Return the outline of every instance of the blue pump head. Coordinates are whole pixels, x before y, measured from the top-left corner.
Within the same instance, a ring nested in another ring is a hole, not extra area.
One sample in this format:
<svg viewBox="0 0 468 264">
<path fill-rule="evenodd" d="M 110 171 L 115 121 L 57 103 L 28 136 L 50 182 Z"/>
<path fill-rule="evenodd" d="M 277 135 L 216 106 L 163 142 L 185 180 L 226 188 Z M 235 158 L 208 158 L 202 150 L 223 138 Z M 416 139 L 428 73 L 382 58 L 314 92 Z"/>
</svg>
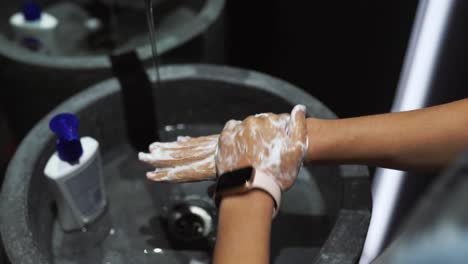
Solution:
<svg viewBox="0 0 468 264">
<path fill-rule="evenodd" d="M 42 10 L 41 9 L 40 5 L 34 0 L 26 0 L 23 5 L 22 8 L 22 12 L 25 18 L 25 20 L 31 22 L 39 20 L 41 17 Z"/>
<path fill-rule="evenodd" d="M 74 164 L 78 162 L 83 153 L 83 151 L 78 132 L 79 122 L 78 118 L 74 115 L 70 113 L 62 113 L 53 117 L 49 124 L 50 129 L 59 137 L 56 142 L 56 148 L 60 159 L 69 163 Z"/>
</svg>

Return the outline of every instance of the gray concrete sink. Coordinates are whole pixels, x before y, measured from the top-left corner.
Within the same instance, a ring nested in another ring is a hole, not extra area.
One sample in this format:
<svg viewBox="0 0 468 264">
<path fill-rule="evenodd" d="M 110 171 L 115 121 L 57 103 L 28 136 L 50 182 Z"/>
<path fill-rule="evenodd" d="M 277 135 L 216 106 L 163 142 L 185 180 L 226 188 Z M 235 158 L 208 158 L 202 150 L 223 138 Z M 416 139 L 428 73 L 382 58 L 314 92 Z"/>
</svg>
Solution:
<svg viewBox="0 0 468 264">
<path fill-rule="evenodd" d="M 145 173 L 149 168 L 137 160 L 136 152 L 127 139 L 127 127 L 119 84 L 114 78 L 95 85 L 59 105 L 33 128 L 21 144 L 8 168 L 0 199 L 0 230 L 7 253 L 12 263 L 126 263 L 209 263 L 216 234 L 216 209 L 206 192 L 209 182 L 186 184 L 161 184 L 146 180 Z M 284 195 L 280 212 L 273 224 L 271 252 L 273 263 L 354 263 L 360 255 L 370 217 L 370 190 L 367 167 L 347 165 L 343 166 L 308 166 L 303 169 L 294 187 Z M 160 140 L 173 140 L 179 135 L 196 136 L 219 132 L 226 121 L 232 118 L 242 119 L 249 115 L 264 112 L 289 112 L 294 104 L 306 104 L 308 115 L 323 118 L 335 118 L 334 114 L 318 100 L 290 84 L 257 72 L 226 67 L 202 65 L 182 65 L 161 67 L 162 86 L 154 90 Z M 80 135 L 94 137 L 100 142 L 109 205 L 105 214 L 95 223 L 78 232 L 64 233 L 57 224 L 55 204 L 42 170 L 47 160 L 54 150 L 54 137 L 48 127 L 48 121 L 59 112 L 75 112 L 81 120 Z"/>
</svg>

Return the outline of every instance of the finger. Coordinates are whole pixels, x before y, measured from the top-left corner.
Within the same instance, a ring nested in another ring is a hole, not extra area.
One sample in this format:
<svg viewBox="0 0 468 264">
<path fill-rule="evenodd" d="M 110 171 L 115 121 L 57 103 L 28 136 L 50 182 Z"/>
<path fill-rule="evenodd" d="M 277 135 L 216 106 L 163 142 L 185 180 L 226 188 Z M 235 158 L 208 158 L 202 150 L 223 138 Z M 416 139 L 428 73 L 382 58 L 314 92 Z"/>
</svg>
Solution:
<svg viewBox="0 0 468 264">
<path fill-rule="evenodd" d="M 214 156 L 216 151 L 216 144 L 212 144 L 214 145 L 203 147 L 198 147 L 184 150 L 180 151 L 164 150 L 159 148 L 153 149 L 152 153 L 139 153 L 138 156 L 140 160 L 149 164 L 155 167 L 171 167 L 184 165 L 192 163 L 201 160 L 205 159 L 210 156 Z"/>
<path fill-rule="evenodd" d="M 297 105 L 292 109 L 289 125 L 289 135 L 291 139 L 293 142 L 297 141 L 305 143 L 307 135 L 306 123 L 305 114 L 306 109 L 305 106 L 301 105 Z"/>
<path fill-rule="evenodd" d="M 189 148 L 197 146 L 201 144 L 213 142 L 217 142 L 218 138 L 219 135 L 212 135 L 208 136 L 198 137 L 191 138 L 193 137 L 182 137 L 181 141 L 169 142 L 156 142 L 152 143 L 149 147 L 150 152 L 151 151 L 156 148 L 172 149 L 183 148 Z"/>
<path fill-rule="evenodd" d="M 212 180 L 216 178 L 216 173 L 215 169 L 214 158 L 212 157 L 203 160 L 186 165 L 182 166 L 178 166 L 171 168 L 156 169 L 155 171 L 147 173 L 147 178 L 154 181 L 163 182 L 186 182 L 199 181 Z"/>
<path fill-rule="evenodd" d="M 192 138 L 193 137 L 187 136 L 178 136 L 177 138 L 177 142 L 185 142 Z"/>
<path fill-rule="evenodd" d="M 217 146 L 217 141 L 218 135 L 207 136 L 209 137 L 189 138 L 186 140 L 191 142 L 187 144 L 174 144 L 175 142 L 153 144 L 151 147 L 151 153 L 139 153 L 139 159 L 144 162 L 148 163 L 155 167 L 170 167 L 179 166 L 195 162 L 206 158 L 209 156 L 214 156 Z M 200 144 L 191 144 L 197 142 Z"/>
<path fill-rule="evenodd" d="M 193 137 L 183 137 L 177 138 L 181 140 L 170 142 L 156 142 L 152 143 L 149 147 L 150 150 L 157 147 L 165 148 L 169 149 L 172 148 L 191 147 L 199 145 L 204 143 L 211 142 L 216 142 L 218 138 L 219 135 L 209 135 L 211 136 Z"/>
<path fill-rule="evenodd" d="M 217 146 L 217 143 L 210 143 L 212 144 L 201 145 L 196 147 L 190 148 L 184 148 L 176 150 L 163 150 L 155 149 L 157 150 L 151 153 L 157 153 L 158 151 L 163 151 L 169 153 L 172 159 L 180 159 L 195 158 L 209 155 L 213 154 L 216 150 Z"/>
<path fill-rule="evenodd" d="M 185 144 L 173 145 L 167 146 L 169 145 L 153 145 L 150 151 L 152 153 L 157 152 L 161 152 L 166 153 L 169 155 L 180 153 L 182 154 L 190 152 L 198 152 L 196 151 L 204 152 L 205 150 L 215 148 L 217 144 L 217 140 L 204 140 L 196 144 L 191 145 L 191 144 L 187 145 Z"/>
</svg>

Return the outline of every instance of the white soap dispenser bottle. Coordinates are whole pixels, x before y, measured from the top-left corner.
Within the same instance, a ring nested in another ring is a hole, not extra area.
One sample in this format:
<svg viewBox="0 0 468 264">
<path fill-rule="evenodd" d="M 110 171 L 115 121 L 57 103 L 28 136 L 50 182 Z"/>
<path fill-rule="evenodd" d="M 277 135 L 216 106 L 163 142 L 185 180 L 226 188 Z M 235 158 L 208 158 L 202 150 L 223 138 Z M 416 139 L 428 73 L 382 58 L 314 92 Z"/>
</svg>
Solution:
<svg viewBox="0 0 468 264">
<path fill-rule="evenodd" d="M 14 39 L 21 45 L 26 48 L 35 52 L 47 54 L 52 54 L 56 53 L 56 29 L 58 26 L 58 20 L 52 15 L 42 11 L 40 5 L 34 0 L 25 0 L 21 12 L 16 13 L 11 16 L 9 21 L 14 35 Z"/>
<path fill-rule="evenodd" d="M 94 139 L 90 137 L 84 137 L 80 138 L 78 132 L 79 121 L 77 117 L 72 114 L 64 113 L 55 116 L 50 122 L 50 129 L 59 136 L 56 142 L 56 151 L 49 159 L 44 169 L 44 173 L 51 183 L 57 203 L 59 221 L 64 231 L 70 231 L 80 229 L 97 219 L 104 211 L 106 207 L 106 196 L 104 186 L 103 173 L 99 149 L 99 143 Z"/>
</svg>

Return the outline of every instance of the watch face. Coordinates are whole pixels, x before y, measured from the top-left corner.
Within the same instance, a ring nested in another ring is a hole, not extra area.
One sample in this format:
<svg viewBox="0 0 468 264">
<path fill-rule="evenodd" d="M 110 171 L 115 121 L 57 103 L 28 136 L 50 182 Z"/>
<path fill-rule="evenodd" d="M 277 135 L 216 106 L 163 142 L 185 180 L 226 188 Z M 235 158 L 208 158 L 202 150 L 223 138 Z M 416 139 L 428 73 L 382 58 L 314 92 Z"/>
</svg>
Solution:
<svg viewBox="0 0 468 264">
<path fill-rule="evenodd" d="M 252 175 L 253 168 L 252 167 L 248 167 L 246 168 L 245 168 L 223 174 L 219 176 L 217 187 L 219 190 L 228 189 L 244 185 L 247 181 L 249 181 Z"/>
</svg>

